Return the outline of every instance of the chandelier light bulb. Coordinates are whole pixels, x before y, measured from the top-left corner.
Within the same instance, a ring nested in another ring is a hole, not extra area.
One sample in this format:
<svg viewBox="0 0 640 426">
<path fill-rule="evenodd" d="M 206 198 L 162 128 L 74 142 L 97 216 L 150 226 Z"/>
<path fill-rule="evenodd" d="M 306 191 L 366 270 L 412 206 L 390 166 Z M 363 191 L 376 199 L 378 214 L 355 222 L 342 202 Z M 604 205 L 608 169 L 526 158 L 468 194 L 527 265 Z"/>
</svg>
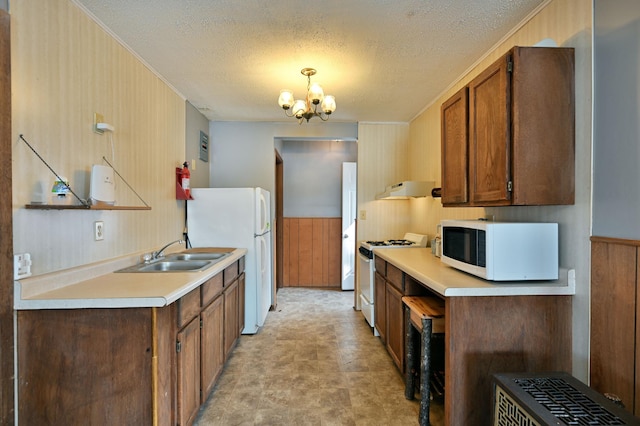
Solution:
<svg viewBox="0 0 640 426">
<path fill-rule="evenodd" d="M 324 97 L 324 93 L 322 87 L 317 83 L 313 83 L 310 87 L 308 93 L 309 99 L 314 105 L 318 105 L 322 101 Z"/>
<path fill-rule="evenodd" d="M 292 113 L 295 117 L 299 119 L 302 118 L 307 109 L 306 102 L 302 100 L 296 100 L 294 104 L 293 105 Z"/>
<path fill-rule="evenodd" d="M 331 95 L 325 95 L 321 106 L 322 110 L 325 114 L 329 115 L 335 111 L 336 110 L 336 106 L 335 97 Z"/>
<path fill-rule="evenodd" d="M 287 110 L 293 105 L 294 101 L 294 97 L 292 91 L 291 91 L 287 89 L 283 89 L 285 90 L 281 90 L 278 102 L 280 106 L 281 107 L 286 110 Z"/>
</svg>

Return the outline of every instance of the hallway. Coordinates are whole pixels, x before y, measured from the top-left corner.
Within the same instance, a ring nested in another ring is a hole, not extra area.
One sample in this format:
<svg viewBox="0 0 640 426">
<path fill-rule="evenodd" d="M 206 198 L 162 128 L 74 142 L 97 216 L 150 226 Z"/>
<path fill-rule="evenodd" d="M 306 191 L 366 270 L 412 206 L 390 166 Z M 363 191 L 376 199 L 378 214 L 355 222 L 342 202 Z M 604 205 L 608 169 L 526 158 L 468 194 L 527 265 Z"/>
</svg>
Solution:
<svg viewBox="0 0 640 426">
<path fill-rule="evenodd" d="M 257 335 L 243 335 L 234 351 L 213 392 L 196 420 L 197 426 L 226 425 L 417 425 L 419 402 L 405 400 L 403 378 L 395 367 L 380 340 L 374 336 L 361 314 L 353 309 L 353 292 L 296 288 L 285 288 L 278 291 L 278 309 L 269 313 L 264 327 Z M 442 420 L 432 411 L 432 424 L 440 424 Z"/>
</svg>

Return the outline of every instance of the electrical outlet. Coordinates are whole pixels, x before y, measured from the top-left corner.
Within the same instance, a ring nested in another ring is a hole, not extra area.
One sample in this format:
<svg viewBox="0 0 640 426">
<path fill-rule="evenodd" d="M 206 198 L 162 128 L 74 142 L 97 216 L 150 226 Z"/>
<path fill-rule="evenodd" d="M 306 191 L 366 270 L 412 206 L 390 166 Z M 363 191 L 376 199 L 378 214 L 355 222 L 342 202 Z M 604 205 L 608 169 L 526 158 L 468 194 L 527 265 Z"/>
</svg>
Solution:
<svg viewBox="0 0 640 426">
<path fill-rule="evenodd" d="M 104 225 L 103 221 L 98 221 L 94 222 L 94 237 L 95 241 L 99 241 L 104 240 Z"/>
<path fill-rule="evenodd" d="M 31 269 L 32 263 L 31 258 L 29 253 L 24 253 L 20 254 L 14 254 L 14 279 L 18 280 L 22 278 L 25 278 L 31 275 Z"/>
</svg>

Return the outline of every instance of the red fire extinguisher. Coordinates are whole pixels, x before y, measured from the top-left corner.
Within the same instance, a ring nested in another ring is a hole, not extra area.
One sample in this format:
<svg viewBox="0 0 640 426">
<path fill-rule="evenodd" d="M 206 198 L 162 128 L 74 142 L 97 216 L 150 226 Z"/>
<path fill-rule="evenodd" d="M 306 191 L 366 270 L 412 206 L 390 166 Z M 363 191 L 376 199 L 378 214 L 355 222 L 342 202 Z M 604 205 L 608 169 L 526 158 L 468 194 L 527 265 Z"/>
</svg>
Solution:
<svg viewBox="0 0 640 426">
<path fill-rule="evenodd" d="M 190 197 L 190 172 L 188 168 L 188 164 L 189 163 L 185 162 L 183 164 L 183 168 L 181 174 L 181 185 L 187 196 L 188 197 Z"/>
</svg>

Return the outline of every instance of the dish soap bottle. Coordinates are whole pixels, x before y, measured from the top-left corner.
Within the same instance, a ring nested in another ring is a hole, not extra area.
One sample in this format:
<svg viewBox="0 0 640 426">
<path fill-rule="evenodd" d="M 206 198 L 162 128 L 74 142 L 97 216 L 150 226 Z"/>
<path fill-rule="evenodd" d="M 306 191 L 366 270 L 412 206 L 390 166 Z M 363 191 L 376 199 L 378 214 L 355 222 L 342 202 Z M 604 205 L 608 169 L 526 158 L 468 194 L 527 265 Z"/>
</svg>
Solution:
<svg viewBox="0 0 640 426">
<path fill-rule="evenodd" d="M 183 166 L 181 177 L 181 185 L 184 191 L 188 198 L 190 198 L 190 172 L 188 166 L 188 162 L 184 161 Z"/>
</svg>

